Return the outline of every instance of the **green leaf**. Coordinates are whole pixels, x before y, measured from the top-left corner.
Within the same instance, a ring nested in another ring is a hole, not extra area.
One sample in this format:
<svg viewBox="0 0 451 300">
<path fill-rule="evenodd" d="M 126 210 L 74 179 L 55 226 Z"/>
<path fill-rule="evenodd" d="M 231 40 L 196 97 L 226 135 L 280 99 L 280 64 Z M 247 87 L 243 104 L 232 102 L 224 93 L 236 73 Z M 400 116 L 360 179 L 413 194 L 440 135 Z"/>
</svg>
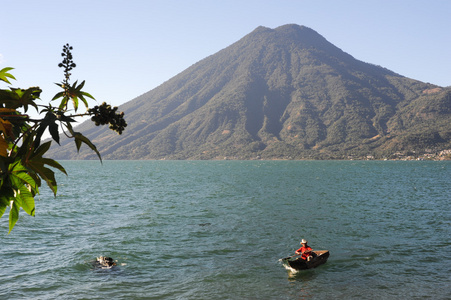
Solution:
<svg viewBox="0 0 451 300">
<path fill-rule="evenodd" d="M 17 196 L 21 198 L 21 206 L 25 212 L 31 216 L 35 216 L 35 203 L 33 194 L 24 186 L 21 186 L 19 190 L 18 191 Z"/>
<path fill-rule="evenodd" d="M 45 180 L 49 188 L 51 189 L 54 194 L 54 196 L 56 196 L 57 190 L 57 183 L 56 181 L 54 172 L 50 169 L 45 167 L 43 161 L 42 163 L 39 159 L 35 159 L 33 160 L 28 162 L 27 166 L 33 170 L 36 173 L 43 179 Z"/>
<path fill-rule="evenodd" d="M 44 154 L 48 151 L 51 145 L 51 141 L 48 141 L 39 146 L 33 153 L 34 154 L 31 154 L 29 159 L 31 160 L 35 158 L 35 157 L 42 158 Z"/>
<path fill-rule="evenodd" d="M 11 199 L 11 195 L 13 195 L 12 191 L 10 191 L 9 187 L 8 189 L 2 188 L 4 189 L 0 189 L 0 218 L 2 217 L 6 210 L 6 209 L 10 204 L 11 200 L 14 200 L 13 198 Z"/>
<path fill-rule="evenodd" d="M 65 169 L 57 162 L 55 160 L 42 157 L 47 151 L 51 145 L 51 141 L 50 141 L 43 144 L 31 155 L 27 162 L 26 166 L 34 172 L 40 176 L 40 178 L 44 179 L 49 187 L 53 192 L 56 197 L 57 185 L 54 172 L 50 169 L 43 165 L 49 165 L 49 166 L 57 169 L 67 175 Z"/>
<path fill-rule="evenodd" d="M 84 98 L 82 92 L 79 96 L 79 97 L 85 105 L 86 109 L 87 107 L 88 109 L 89 105 L 86 99 Z"/>
<path fill-rule="evenodd" d="M 16 78 L 7 71 L 9 71 L 15 69 L 10 67 L 6 67 L 0 70 L 0 80 L 1 80 L 9 84 L 11 84 L 11 83 L 8 79 L 8 78 L 16 80 Z"/>
<path fill-rule="evenodd" d="M 33 190 L 37 189 L 36 183 L 28 173 L 29 171 L 21 162 L 20 160 L 17 161 L 9 165 L 9 169 L 8 171 L 11 182 L 16 183 L 16 187 L 18 187 L 24 184 L 26 184 L 30 185 Z"/>
<path fill-rule="evenodd" d="M 53 122 L 49 124 L 49 131 L 53 139 L 54 140 L 59 144 L 60 144 L 60 140 L 59 136 L 58 125 L 54 122 Z"/>
<path fill-rule="evenodd" d="M 64 96 L 64 92 L 60 92 L 58 93 L 53 97 L 51 101 L 53 101 Z"/>
<path fill-rule="evenodd" d="M 95 145 L 86 137 L 81 134 L 82 133 L 76 132 L 74 134 L 75 142 L 77 149 L 78 153 L 81 145 L 81 143 L 85 143 L 87 145 L 94 151 L 95 151 L 99 158 L 102 163 L 102 161 L 101 156 Z"/>
<path fill-rule="evenodd" d="M 39 87 L 32 87 L 26 90 L 11 88 L 11 90 L 0 89 L 0 97 L 1 101 L 0 103 L 4 104 L 4 108 L 10 108 L 15 109 L 23 107 L 26 113 L 29 105 L 33 106 L 38 111 L 38 107 L 35 101 L 39 96 L 42 91 Z"/>
<path fill-rule="evenodd" d="M 30 187 L 34 194 L 35 194 L 39 193 L 38 186 L 33 178 L 28 174 L 28 170 L 25 167 L 21 166 L 19 167 L 24 169 L 21 170 L 17 167 L 13 169 L 10 173 L 10 178 L 12 182 L 14 182 L 16 187 L 19 188 L 25 184 Z"/>
<path fill-rule="evenodd" d="M 47 152 L 51 145 L 51 141 L 50 141 L 43 144 L 30 156 L 29 161 L 36 161 L 40 164 L 45 164 L 57 169 L 67 175 L 67 174 L 64 168 L 56 161 L 52 159 L 42 157 Z"/>
<path fill-rule="evenodd" d="M 23 107 L 25 112 L 26 113 L 28 109 L 28 105 L 34 106 L 33 107 L 38 111 L 38 107 L 35 101 L 37 98 L 38 100 L 42 91 L 39 87 L 31 87 L 27 89 L 16 89 L 14 88 L 10 90 L 16 94 L 14 97 L 16 101 L 15 105 L 11 108 L 16 108 Z"/>
<path fill-rule="evenodd" d="M 82 95 L 90 98 L 94 100 L 96 99 L 90 94 L 86 92 L 81 92 Z"/>
<path fill-rule="evenodd" d="M 25 157 L 29 151 L 29 149 L 33 147 L 33 142 L 34 134 L 25 134 L 22 140 L 22 145 L 18 148 L 17 153 L 15 156 L 18 157 Z"/>
<path fill-rule="evenodd" d="M 78 97 L 74 96 L 73 95 L 71 99 L 74 107 L 75 112 L 77 112 L 78 108 L 79 100 L 78 102 Z"/>
<path fill-rule="evenodd" d="M 71 99 L 74 107 L 75 113 L 78 109 L 80 100 L 83 102 L 87 110 L 89 107 L 89 105 L 85 97 L 88 97 L 95 100 L 93 96 L 86 92 L 82 91 L 82 89 L 85 85 L 85 81 L 81 82 L 78 86 L 78 81 L 76 81 L 71 85 L 64 87 L 66 91 L 56 94 L 52 100 L 55 100 L 59 98 L 64 97 L 63 98 L 59 107 L 62 109 L 67 107 L 67 102 Z M 57 84 L 58 86 L 63 87 L 63 85 L 59 84 Z"/>
<path fill-rule="evenodd" d="M 82 91 L 81 90 L 84 86 L 85 85 L 85 81 L 83 81 L 80 85 L 76 87 L 77 92 L 78 91 Z M 74 83 L 74 86 L 77 85 L 75 83 L 77 83 L 77 81 Z"/>
<path fill-rule="evenodd" d="M 63 166 L 56 161 L 52 159 L 46 158 L 42 158 L 41 160 L 44 164 L 49 165 L 49 166 L 57 169 L 66 175 L 68 175 L 66 171 Z"/>
<path fill-rule="evenodd" d="M 8 205 L 2 205 L 2 203 L 0 203 L 0 218 L 1 218 L 6 210 L 7 206 Z M 2 200 L 3 196 L 0 196 L 0 202 L 2 202 Z"/>
<path fill-rule="evenodd" d="M 20 207 L 17 202 L 18 202 L 18 198 L 16 198 L 15 201 L 12 202 L 10 210 L 9 219 L 9 230 L 8 234 L 10 233 L 18 220 L 19 216 L 19 211 Z"/>
<path fill-rule="evenodd" d="M 48 111 L 45 116 L 42 120 L 37 130 L 36 129 L 36 134 L 35 143 L 36 147 L 40 145 L 41 138 L 48 126 L 49 130 L 53 139 L 59 144 L 59 142 L 58 125 L 54 122 L 56 122 L 57 118 L 53 112 L 52 111 Z"/>
<path fill-rule="evenodd" d="M 67 103 L 69 99 L 68 97 L 64 96 L 63 99 L 62 99 L 60 104 L 59 107 L 60 110 L 64 110 L 67 106 Z"/>
</svg>

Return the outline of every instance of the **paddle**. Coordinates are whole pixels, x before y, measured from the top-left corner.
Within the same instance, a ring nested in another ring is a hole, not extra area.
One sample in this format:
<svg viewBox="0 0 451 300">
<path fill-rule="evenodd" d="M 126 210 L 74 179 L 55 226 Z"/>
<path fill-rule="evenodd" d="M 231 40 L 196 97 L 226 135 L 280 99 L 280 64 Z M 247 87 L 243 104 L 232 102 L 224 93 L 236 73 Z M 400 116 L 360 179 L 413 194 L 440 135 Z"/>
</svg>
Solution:
<svg viewBox="0 0 451 300">
<path fill-rule="evenodd" d="M 297 256 L 302 255 L 300 254 L 296 254 L 285 258 L 279 259 L 279 261 L 284 261 L 294 257 Z"/>
</svg>

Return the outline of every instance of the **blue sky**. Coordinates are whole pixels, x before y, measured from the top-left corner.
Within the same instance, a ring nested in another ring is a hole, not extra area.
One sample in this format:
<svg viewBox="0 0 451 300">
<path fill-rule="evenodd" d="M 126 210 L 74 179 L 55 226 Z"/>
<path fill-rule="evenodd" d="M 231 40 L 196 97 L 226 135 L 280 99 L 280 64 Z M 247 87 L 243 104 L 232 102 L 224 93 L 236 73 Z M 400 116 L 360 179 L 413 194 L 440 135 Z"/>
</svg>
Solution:
<svg viewBox="0 0 451 300">
<path fill-rule="evenodd" d="M 451 0 L 341 0 L 334 1 L 320 0 L 299 1 L 273 0 L 186 0 L 182 1 L 166 0 L 128 0 L 124 1 L 78 0 L 71 1 L 49 0 L 0 0 L 0 67 L 14 67 L 13 74 L 17 79 L 12 86 L 21 87 L 40 86 L 44 91 L 41 98 L 47 103 L 59 89 L 53 84 L 62 80 L 62 70 L 57 66 L 61 59 L 60 53 L 63 45 L 69 42 L 74 48 L 73 53 L 77 67 L 73 72 L 72 80 L 86 80 L 85 91 L 89 92 L 98 100 L 120 105 L 154 88 L 200 60 L 230 45 L 261 25 L 272 28 L 291 23 L 302 25 L 312 28 L 338 47 L 360 60 L 382 66 L 407 77 L 443 86 L 451 86 Z"/>
</svg>

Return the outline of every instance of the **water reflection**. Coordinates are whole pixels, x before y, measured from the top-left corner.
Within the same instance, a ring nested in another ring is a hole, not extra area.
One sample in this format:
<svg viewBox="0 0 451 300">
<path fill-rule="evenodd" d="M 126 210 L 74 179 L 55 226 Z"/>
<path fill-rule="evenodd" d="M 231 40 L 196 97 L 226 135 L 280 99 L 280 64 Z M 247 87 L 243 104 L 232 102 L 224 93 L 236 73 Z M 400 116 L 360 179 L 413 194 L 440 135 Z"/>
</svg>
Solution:
<svg viewBox="0 0 451 300">
<path fill-rule="evenodd" d="M 303 270 L 299 271 L 287 270 L 288 276 L 288 281 L 293 282 L 301 281 L 303 282 L 307 282 L 312 280 L 316 278 L 318 276 L 317 275 L 314 271 L 310 270 Z"/>
<path fill-rule="evenodd" d="M 312 284 L 314 279 L 317 278 L 317 274 L 311 270 L 301 270 L 303 271 L 288 270 L 288 280 L 293 287 L 293 291 L 296 291 L 295 298 L 300 300 L 311 299 L 313 298 L 314 293 Z"/>
</svg>

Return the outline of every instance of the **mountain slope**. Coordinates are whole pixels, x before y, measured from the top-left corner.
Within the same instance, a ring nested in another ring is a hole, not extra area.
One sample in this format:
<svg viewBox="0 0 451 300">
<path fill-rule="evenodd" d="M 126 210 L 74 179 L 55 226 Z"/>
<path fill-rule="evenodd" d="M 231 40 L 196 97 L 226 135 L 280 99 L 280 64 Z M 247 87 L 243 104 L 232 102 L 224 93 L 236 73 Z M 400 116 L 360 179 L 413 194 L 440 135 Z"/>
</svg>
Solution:
<svg viewBox="0 0 451 300">
<path fill-rule="evenodd" d="M 426 147 L 441 147 L 450 146 L 451 90 L 406 78 L 384 68 L 359 61 L 333 45 L 313 30 L 303 26 L 286 25 L 273 29 L 259 27 L 232 45 L 200 61 L 156 88 L 121 106 L 129 125 L 121 136 L 87 122 L 78 127 L 97 145 L 105 159 L 211 159 L 227 157 L 245 159 L 259 157 L 268 159 L 285 158 L 335 158 L 372 153 L 378 155 L 385 155 L 390 152 L 408 149 L 420 151 Z M 58 159 L 96 158 L 95 154 L 86 149 L 77 154 L 71 141 L 62 141 L 62 147 L 52 149 L 52 155 Z"/>
</svg>

